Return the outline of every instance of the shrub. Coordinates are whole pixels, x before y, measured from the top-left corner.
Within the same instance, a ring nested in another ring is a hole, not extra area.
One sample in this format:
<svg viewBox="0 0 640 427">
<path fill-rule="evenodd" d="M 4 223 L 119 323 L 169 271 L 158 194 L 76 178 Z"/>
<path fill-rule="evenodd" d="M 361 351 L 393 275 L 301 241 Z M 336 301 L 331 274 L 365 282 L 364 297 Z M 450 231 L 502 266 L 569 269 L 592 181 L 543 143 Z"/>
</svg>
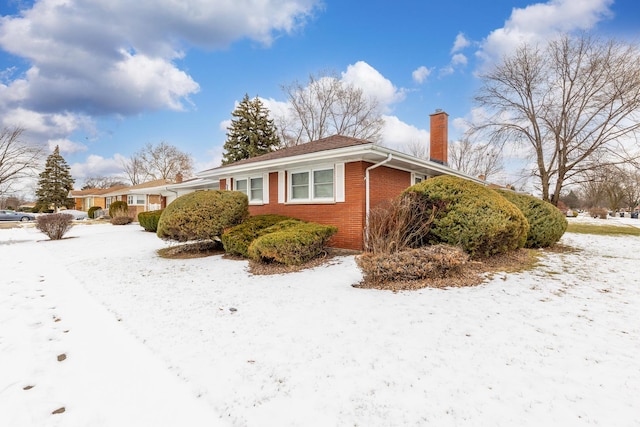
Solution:
<svg viewBox="0 0 640 427">
<path fill-rule="evenodd" d="M 371 209 L 365 239 L 365 251 L 376 253 L 392 253 L 403 250 L 423 246 L 427 241 L 428 233 L 437 214 L 445 208 L 447 202 L 431 200 L 423 194 L 415 192 L 404 193 L 392 200 L 379 205 Z"/>
<path fill-rule="evenodd" d="M 443 175 L 423 181 L 408 188 L 405 192 L 415 192 L 423 194 L 435 203 L 439 201 L 445 202 L 445 208 L 436 215 L 428 235 L 428 244 L 447 244 L 460 247 L 472 257 L 484 257 L 513 250 L 523 246 L 525 242 L 529 226 L 525 217 L 518 208 L 494 191 L 486 187 L 468 180 L 456 177 Z"/>
<path fill-rule="evenodd" d="M 255 260 L 265 262 L 276 262 L 287 265 L 299 265 L 310 260 L 320 254 L 324 249 L 326 243 L 337 231 L 336 227 L 292 220 L 280 222 L 265 230 L 265 234 L 253 241 L 249 247 L 248 252 L 250 257 Z"/>
<path fill-rule="evenodd" d="M 607 219 L 607 217 L 608 211 L 604 208 L 593 207 L 588 210 L 590 216 L 594 218 Z"/>
<path fill-rule="evenodd" d="M 239 224 L 248 217 L 248 200 L 246 195 L 236 191 L 214 190 L 199 191 L 180 196 L 166 207 L 160 217 L 158 224 L 157 235 L 161 238 L 184 242 L 194 240 L 216 240 L 222 235 L 224 230 Z"/>
<path fill-rule="evenodd" d="M 566 230 L 568 225 L 565 215 L 560 210 L 550 203 L 529 195 L 516 193 L 512 191 L 504 190 L 495 190 L 501 195 L 518 207 L 527 219 L 529 226 L 525 247 L 532 248 L 539 248 L 552 246 L 560 239 Z"/>
<path fill-rule="evenodd" d="M 163 211 L 163 209 L 159 210 L 149 211 L 138 213 L 138 221 L 141 226 L 147 231 L 152 232 L 157 232 L 158 224 L 161 215 Z"/>
<path fill-rule="evenodd" d="M 94 206 L 90 207 L 87 214 L 89 219 L 95 219 L 95 214 L 96 212 L 101 210 L 102 208 L 98 206 Z"/>
<path fill-rule="evenodd" d="M 112 218 L 116 216 L 116 211 L 123 212 L 121 211 L 126 211 L 128 217 L 128 205 L 126 202 L 122 201 L 115 201 L 110 204 L 109 209 L 109 216 Z"/>
<path fill-rule="evenodd" d="M 365 253 L 356 257 L 356 262 L 363 272 L 365 282 L 376 283 L 395 281 L 430 279 L 449 277 L 460 272 L 469 259 L 469 255 L 459 248 L 446 245 L 435 245 L 412 249 L 407 249 L 390 254 L 384 253 Z"/>
<path fill-rule="evenodd" d="M 225 231 L 221 237 L 224 248 L 227 253 L 240 255 L 248 257 L 248 247 L 255 239 L 263 235 L 268 228 L 276 224 L 285 220 L 292 219 L 286 216 L 271 214 L 252 216 L 239 225 L 233 227 Z"/>
<path fill-rule="evenodd" d="M 128 207 L 124 206 L 126 207 L 122 207 L 114 209 L 110 209 L 111 215 L 110 223 L 114 225 L 123 225 L 130 224 L 133 220 L 130 214 Z"/>
<path fill-rule="evenodd" d="M 57 214 L 47 214 L 38 216 L 36 220 L 36 228 L 48 236 L 52 240 L 60 240 L 72 226 L 73 217 L 71 214 L 59 213 Z"/>
</svg>

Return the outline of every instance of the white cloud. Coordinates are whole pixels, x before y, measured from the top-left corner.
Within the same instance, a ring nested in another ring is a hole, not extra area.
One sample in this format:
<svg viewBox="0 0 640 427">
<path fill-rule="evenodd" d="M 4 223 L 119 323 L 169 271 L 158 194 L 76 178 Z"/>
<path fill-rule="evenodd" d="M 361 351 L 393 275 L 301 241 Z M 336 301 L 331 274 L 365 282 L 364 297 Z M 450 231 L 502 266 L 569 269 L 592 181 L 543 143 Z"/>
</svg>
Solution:
<svg viewBox="0 0 640 427">
<path fill-rule="evenodd" d="M 84 144 L 77 143 L 65 138 L 60 138 L 56 139 L 49 139 L 48 144 L 50 151 L 53 151 L 56 146 L 58 146 L 61 153 L 65 153 L 70 154 L 78 152 L 82 152 L 87 150 L 87 148 Z"/>
<path fill-rule="evenodd" d="M 387 147 L 400 151 L 405 151 L 407 144 L 417 144 L 424 143 L 427 147 L 429 143 L 429 132 L 403 122 L 395 116 L 383 116 L 384 124 L 382 134 L 382 144 Z"/>
<path fill-rule="evenodd" d="M 430 69 L 424 66 L 420 66 L 420 67 L 413 71 L 412 74 L 413 81 L 419 84 L 421 84 L 428 78 L 432 71 L 432 69 Z"/>
<path fill-rule="evenodd" d="M 467 65 L 467 57 L 463 54 L 458 53 L 453 55 L 451 60 L 451 64 L 454 66 L 463 66 Z"/>
<path fill-rule="evenodd" d="M 364 94 L 376 98 L 380 104 L 384 111 L 389 111 L 392 104 L 402 101 L 405 97 L 404 91 L 395 87 L 393 83 L 364 61 L 359 61 L 354 64 L 348 66 L 346 71 L 342 73 L 342 80 L 355 86 L 362 89 Z"/>
<path fill-rule="evenodd" d="M 165 109 L 182 110 L 189 104 L 189 97 L 199 91 L 199 86 L 188 73 L 179 68 L 177 61 L 184 57 L 184 47 L 220 48 L 240 39 L 248 38 L 269 46 L 277 36 L 297 31 L 319 8 L 319 0 L 247 0 L 242 2 L 189 0 L 140 0 L 133 3 L 128 0 L 113 0 L 102 2 L 90 0 L 39 0 L 18 14 L 0 18 L 0 48 L 26 61 L 30 67 L 18 76 L 13 68 L 0 72 L 0 116 L 5 122 L 9 116 L 19 115 L 25 128 L 51 129 L 56 137 L 66 138 L 74 129 L 52 120 L 61 115 L 73 117 L 72 121 L 82 121 L 81 115 L 133 115 L 144 111 Z"/>
<path fill-rule="evenodd" d="M 563 32 L 569 32 L 579 30 L 588 30 L 601 21 L 610 17 L 612 13 L 609 7 L 613 4 L 613 0 L 551 0 L 545 3 L 538 3 L 522 8 L 514 8 L 510 17 L 505 23 L 504 27 L 494 30 L 483 42 L 477 54 L 483 60 L 489 62 L 498 60 L 515 49 L 524 42 L 535 43 L 547 40 Z"/>
<path fill-rule="evenodd" d="M 123 177 L 123 170 L 122 165 L 125 157 L 117 153 L 111 158 L 107 158 L 97 155 L 89 155 L 84 163 L 74 163 L 70 165 L 71 174 L 76 181 L 76 188 L 79 188 L 78 183 L 83 182 L 86 178 L 99 176 L 114 177 Z"/>
<path fill-rule="evenodd" d="M 452 54 L 461 50 L 462 50 L 470 45 L 471 43 L 465 36 L 463 33 L 458 33 L 454 42 L 454 44 L 451 50 Z"/>
</svg>

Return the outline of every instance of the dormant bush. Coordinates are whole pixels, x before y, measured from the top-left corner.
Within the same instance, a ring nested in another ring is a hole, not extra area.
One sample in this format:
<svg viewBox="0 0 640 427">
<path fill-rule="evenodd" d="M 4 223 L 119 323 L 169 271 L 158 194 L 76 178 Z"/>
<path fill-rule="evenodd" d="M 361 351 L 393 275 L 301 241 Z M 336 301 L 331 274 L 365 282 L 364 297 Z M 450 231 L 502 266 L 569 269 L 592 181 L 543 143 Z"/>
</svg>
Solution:
<svg viewBox="0 0 640 427">
<path fill-rule="evenodd" d="M 60 213 L 56 214 L 46 214 L 38 216 L 36 222 L 36 228 L 48 236 L 52 240 L 60 240 L 72 226 L 72 221 L 74 217 L 71 214 Z"/>
<path fill-rule="evenodd" d="M 365 236 L 365 251 L 374 253 L 389 254 L 407 249 L 420 247 L 427 243 L 430 229 L 437 214 L 445 208 L 447 202 L 441 201 L 433 201 L 423 194 L 416 192 L 409 192 L 387 202 L 381 204 L 372 209 L 369 214 L 368 225 Z"/>
<path fill-rule="evenodd" d="M 375 253 L 367 252 L 356 257 L 356 261 L 363 273 L 365 282 L 376 284 L 386 282 L 444 278 L 453 275 L 458 274 L 469 259 L 469 255 L 459 248 L 446 245 L 436 245 L 432 246 L 426 246 L 414 249 L 407 249 L 390 253 Z"/>
</svg>

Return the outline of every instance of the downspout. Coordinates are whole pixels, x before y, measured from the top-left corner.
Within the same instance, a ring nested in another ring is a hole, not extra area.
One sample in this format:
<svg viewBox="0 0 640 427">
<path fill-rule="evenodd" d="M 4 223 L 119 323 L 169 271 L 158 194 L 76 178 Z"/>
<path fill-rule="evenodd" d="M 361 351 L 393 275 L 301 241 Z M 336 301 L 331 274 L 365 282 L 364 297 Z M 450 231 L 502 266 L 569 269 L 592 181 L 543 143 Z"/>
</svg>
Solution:
<svg viewBox="0 0 640 427">
<path fill-rule="evenodd" d="M 173 193 L 177 196 L 175 197 L 178 198 L 178 192 L 174 190 L 168 189 L 170 188 L 165 187 L 165 191 L 168 191 Z M 168 206 L 168 202 L 166 205 Z"/>
<path fill-rule="evenodd" d="M 389 153 L 386 159 L 382 161 L 367 168 L 365 172 L 365 179 L 366 183 L 365 194 L 365 205 L 366 203 L 365 212 L 366 215 L 365 220 L 365 248 L 367 243 L 367 233 L 369 226 L 370 200 L 370 171 L 391 161 L 393 157 L 391 153 Z"/>
</svg>

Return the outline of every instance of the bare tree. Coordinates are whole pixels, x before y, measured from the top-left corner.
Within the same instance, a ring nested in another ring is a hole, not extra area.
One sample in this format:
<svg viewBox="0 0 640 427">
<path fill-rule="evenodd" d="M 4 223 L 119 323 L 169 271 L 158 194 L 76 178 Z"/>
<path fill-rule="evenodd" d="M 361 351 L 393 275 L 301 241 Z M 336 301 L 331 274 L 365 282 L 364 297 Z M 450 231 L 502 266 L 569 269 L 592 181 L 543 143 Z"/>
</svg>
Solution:
<svg viewBox="0 0 640 427">
<path fill-rule="evenodd" d="M 28 177 L 36 176 L 38 167 L 41 162 L 43 153 L 42 148 L 28 144 L 21 139 L 24 129 L 19 127 L 9 128 L 4 127 L 0 132 L 0 195 L 9 193 L 13 184 L 22 179 Z"/>
<path fill-rule="evenodd" d="M 85 179 L 82 189 L 97 188 L 104 189 L 112 187 L 118 185 L 125 185 L 122 178 L 116 177 L 109 177 L 98 176 L 94 177 L 89 177 Z"/>
<path fill-rule="evenodd" d="M 577 36 L 564 35 L 542 47 L 524 45 L 482 77 L 483 85 L 474 100 L 491 114 L 485 121 L 474 126 L 473 135 L 486 135 L 489 142 L 522 144 L 530 149 L 536 164 L 534 175 L 539 179 L 543 199 L 557 204 L 562 188 L 592 165 L 595 155 L 611 164 L 629 161 L 625 144 L 636 143 L 640 125 L 640 51 L 637 46 L 613 40 L 603 41 L 584 34 Z"/>
<path fill-rule="evenodd" d="M 364 96 L 363 90 L 341 80 L 334 73 L 317 76 L 311 75 L 306 85 L 296 81 L 288 85 L 283 85 L 282 89 L 288 97 L 290 108 L 289 115 L 277 117 L 276 120 L 281 140 L 285 146 L 292 146 L 326 137 L 335 134 L 355 137 L 376 142 L 380 139 L 383 122 L 377 99 Z"/>
<path fill-rule="evenodd" d="M 193 160 L 191 156 L 181 151 L 176 147 L 162 141 L 158 146 L 147 143 L 142 149 L 135 153 L 123 163 L 123 168 L 125 173 L 133 185 L 136 185 L 149 180 L 168 179 L 174 179 L 178 173 L 186 177 L 192 175 L 193 171 Z"/>
<path fill-rule="evenodd" d="M 415 139 L 406 143 L 401 146 L 400 151 L 404 152 L 418 158 L 422 159 L 429 160 L 429 153 L 428 144 L 422 141 L 416 140 Z"/>
<path fill-rule="evenodd" d="M 478 177 L 481 176 L 488 180 L 490 176 L 494 175 L 503 170 L 501 151 L 494 145 L 490 143 L 473 143 L 467 138 L 449 144 L 449 167 L 459 170 L 469 175 Z"/>
</svg>

